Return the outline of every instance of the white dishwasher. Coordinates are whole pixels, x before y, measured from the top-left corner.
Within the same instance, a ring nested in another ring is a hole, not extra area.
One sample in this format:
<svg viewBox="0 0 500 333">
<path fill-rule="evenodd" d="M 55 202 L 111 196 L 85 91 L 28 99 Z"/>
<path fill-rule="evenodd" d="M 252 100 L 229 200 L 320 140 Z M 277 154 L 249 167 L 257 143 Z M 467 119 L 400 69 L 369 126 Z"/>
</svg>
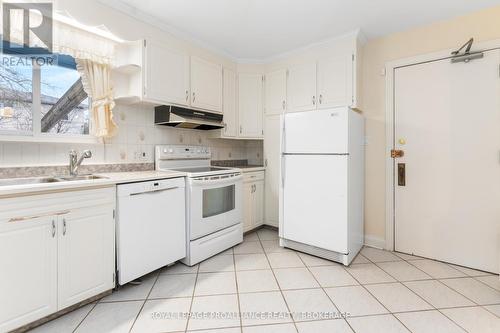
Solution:
<svg viewBox="0 0 500 333">
<path fill-rule="evenodd" d="M 117 185 L 117 220 L 116 231 L 118 284 L 123 285 L 148 273 L 186 257 L 185 182 L 184 178 L 168 179 Z"/>
</svg>

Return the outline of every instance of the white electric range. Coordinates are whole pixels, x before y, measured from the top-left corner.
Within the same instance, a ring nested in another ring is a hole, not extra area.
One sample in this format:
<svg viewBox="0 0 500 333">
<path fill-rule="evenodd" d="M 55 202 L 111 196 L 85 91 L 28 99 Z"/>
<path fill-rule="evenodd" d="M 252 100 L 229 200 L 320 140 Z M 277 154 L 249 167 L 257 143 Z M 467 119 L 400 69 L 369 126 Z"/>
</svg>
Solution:
<svg viewBox="0 0 500 333">
<path fill-rule="evenodd" d="M 155 153 L 155 166 L 157 170 L 169 170 L 187 172 L 186 191 L 187 250 L 187 254 L 183 262 L 190 266 L 194 265 L 243 241 L 242 214 L 242 176 L 240 171 L 234 168 L 214 167 L 210 165 L 211 156 L 210 147 L 173 145 L 156 146 Z"/>
</svg>

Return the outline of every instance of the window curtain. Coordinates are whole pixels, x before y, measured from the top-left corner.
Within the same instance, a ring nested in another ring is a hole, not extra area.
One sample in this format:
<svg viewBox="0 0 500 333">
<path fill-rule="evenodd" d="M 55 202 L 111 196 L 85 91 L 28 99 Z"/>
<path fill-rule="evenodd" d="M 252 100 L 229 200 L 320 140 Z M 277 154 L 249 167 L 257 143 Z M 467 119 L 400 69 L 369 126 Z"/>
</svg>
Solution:
<svg viewBox="0 0 500 333">
<path fill-rule="evenodd" d="M 113 93 L 110 78 L 110 66 L 107 64 L 101 64 L 89 59 L 77 59 L 76 58 L 77 69 L 81 76 L 84 89 L 91 99 L 90 111 L 91 121 L 91 134 L 99 138 L 109 138 L 115 135 L 118 129 L 116 124 L 113 119 L 113 114 L 112 110 L 115 105 L 113 98 Z"/>
<path fill-rule="evenodd" d="M 73 19 L 73 25 L 56 19 L 54 22 L 54 52 L 70 55 L 76 60 L 77 68 L 82 80 L 83 88 L 90 98 L 90 103 L 91 134 L 101 139 L 113 137 L 117 132 L 118 128 L 113 119 L 113 109 L 115 105 L 113 98 L 113 93 L 112 84 L 110 76 L 111 68 L 114 61 L 117 42 L 105 36 L 111 34 L 104 26 L 94 27 L 84 27 Z"/>
<path fill-rule="evenodd" d="M 53 42 L 52 49 L 53 53 L 68 55 L 76 59 L 77 69 L 81 77 L 84 89 L 90 98 L 91 134 L 99 138 L 108 138 L 114 136 L 117 132 L 117 126 L 113 119 L 113 109 L 115 105 L 113 98 L 113 92 L 110 77 L 111 68 L 115 58 L 115 50 L 119 40 L 104 26 L 91 27 L 83 25 L 67 13 L 54 13 L 53 22 Z M 22 11 L 11 11 L 11 41 L 22 45 L 23 37 L 22 25 L 23 21 Z M 30 19 L 36 22 L 43 18 L 35 11 L 30 13 Z M 35 44 L 44 45 L 33 35 Z"/>
</svg>

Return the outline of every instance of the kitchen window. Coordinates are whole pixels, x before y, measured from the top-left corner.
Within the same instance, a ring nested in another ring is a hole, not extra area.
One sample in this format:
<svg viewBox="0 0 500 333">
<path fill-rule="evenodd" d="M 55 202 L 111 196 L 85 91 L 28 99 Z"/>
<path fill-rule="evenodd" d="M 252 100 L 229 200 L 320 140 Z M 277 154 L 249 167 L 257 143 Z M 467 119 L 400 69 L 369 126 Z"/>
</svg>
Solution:
<svg viewBox="0 0 500 333">
<path fill-rule="evenodd" d="M 11 55 L 1 54 L 0 69 L 0 139 L 7 141 L 62 141 L 66 142 L 75 141 L 96 141 L 90 134 L 89 99 L 83 88 L 74 58 L 64 55 L 58 55 L 54 57 L 55 63 L 42 65 L 29 61 L 22 55 Z"/>
</svg>

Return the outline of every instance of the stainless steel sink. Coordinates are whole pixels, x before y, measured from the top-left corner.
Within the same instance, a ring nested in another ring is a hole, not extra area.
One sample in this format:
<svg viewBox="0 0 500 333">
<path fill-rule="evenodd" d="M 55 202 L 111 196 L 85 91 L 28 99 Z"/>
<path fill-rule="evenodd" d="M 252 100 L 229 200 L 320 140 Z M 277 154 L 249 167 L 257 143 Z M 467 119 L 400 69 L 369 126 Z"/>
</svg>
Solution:
<svg viewBox="0 0 500 333">
<path fill-rule="evenodd" d="M 31 184 L 37 184 L 50 183 L 59 182 L 63 181 L 59 179 L 54 177 L 38 177 L 36 178 L 22 178 L 4 179 L 0 179 L 0 186 L 24 185 Z"/>
<path fill-rule="evenodd" d="M 38 184 L 51 183 L 72 181 L 93 180 L 103 179 L 107 179 L 107 177 L 100 176 L 96 175 L 79 175 L 75 176 L 65 176 L 43 177 L 21 178 L 4 179 L 0 179 L 0 186 L 8 186 L 21 185 Z"/>
<path fill-rule="evenodd" d="M 96 175 L 76 175 L 78 176 L 73 176 L 55 177 L 61 181 L 73 181 L 90 180 L 107 179 L 107 177 L 100 176 Z"/>
</svg>

